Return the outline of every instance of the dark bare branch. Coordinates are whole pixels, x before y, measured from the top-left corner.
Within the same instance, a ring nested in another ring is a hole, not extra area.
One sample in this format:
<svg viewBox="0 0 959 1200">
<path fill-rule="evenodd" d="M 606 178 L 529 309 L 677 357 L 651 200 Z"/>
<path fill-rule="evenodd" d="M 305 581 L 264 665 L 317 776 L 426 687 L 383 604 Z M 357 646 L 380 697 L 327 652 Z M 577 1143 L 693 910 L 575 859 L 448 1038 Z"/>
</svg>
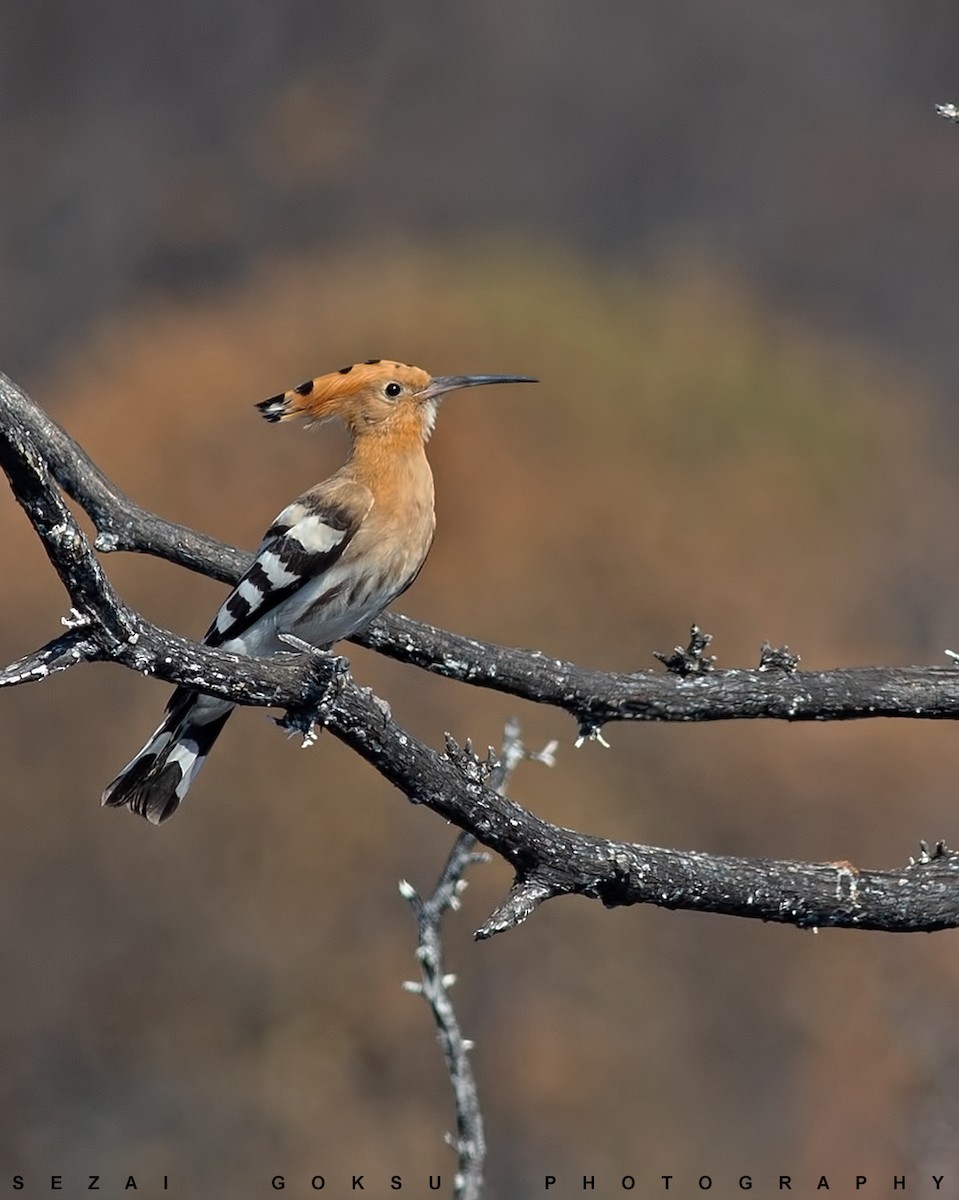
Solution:
<svg viewBox="0 0 959 1200">
<path fill-rule="evenodd" d="M 959 669 L 953 666 L 881 668 L 865 667 L 821 671 L 773 670 L 766 651 L 755 669 L 716 670 L 689 678 L 652 671 L 621 673 L 596 671 L 534 651 L 483 642 L 387 612 L 350 640 L 398 660 L 448 678 L 564 709 L 583 727 L 598 729 L 610 721 L 699 721 L 732 719 L 841 720 L 886 717 L 938 719 L 959 719 Z M 68 493 L 88 512 L 98 531 L 97 548 L 150 554 L 228 583 L 235 583 L 252 559 L 252 554 L 146 512 L 115 487 L 72 439 L 7 378 L 0 373 L 0 454 L 9 431 L 18 429 Z M 9 472 L 8 455 L 0 463 Z"/>
<path fill-rule="evenodd" d="M 108 582 L 86 538 L 56 490 L 50 474 L 92 515 L 102 548 L 148 552 L 228 581 L 235 579 L 250 556 L 144 512 L 117 491 L 71 439 L 9 381 L 0 377 L 0 462 L 71 598 L 68 632 L 0 673 L 0 687 L 29 682 L 82 661 L 111 660 L 137 671 L 241 703 L 286 708 L 295 727 L 306 728 L 314 715 L 413 801 L 426 804 L 508 860 L 517 878 L 506 902 L 478 933 L 482 937 L 516 925 L 544 898 L 571 893 L 599 899 L 608 906 L 643 903 L 760 918 L 807 927 L 825 925 L 900 931 L 944 929 L 959 925 L 959 869 L 955 855 L 942 849 L 894 871 L 864 871 L 847 864 L 814 864 L 722 857 L 615 842 L 551 826 L 498 794 L 489 779 L 495 765 L 450 742 L 442 755 L 423 745 L 392 721 L 387 706 L 351 681 L 341 660 L 314 652 L 259 660 L 235 656 L 194 643 L 152 625 L 123 604 Z M 533 652 L 489 645 L 389 615 L 356 640 L 434 672 L 566 709 L 589 734 L 611 720 L 693 721 L 763 717 L 790 720 L 831 720 L 886 716 L 956 719 L 959 714 L 959 671 L 955 667 L 802 671 L 765 657 L 757 670 L 715 670 L 693 676 L 594 672 Z"/>
<path fill-rule="evenodd" d="M 959 927 L 959 857 L 945 849 L 891 870 L 864 870 L 847 863 L 805 863 L 714 855 L 619 842 L 558 827 L 538 818 L 488 786 L 489 765 L 481 758 L 457 747 L 440 756 L 417 741 L 382 712 L 370 694 L 346 679 L 330 708 L 325 725 L 416 803 L 424 803 L 510 862 L 517 873 L 513 894 L 476 935 L 484 938 L 520 923 L 543 898 L 574 894 L 601 900 L 606 907 L 640 904 L 740 916 L 810 928 L 828 926 L 905 932 L 928 931 Z"/>
<path fill-rule="evenodd" d="M 80 618 L 67 632 L 0 671 L 0 688 L 38 681 L 83 662 L 96 661 L 100 656 L 99 633 Z M 71 618 L 64 618 L 66 624 Z"/>
<path fill-rule="evenodd" d="M 955 666 L 857 667 L 825 671 L 773 670 L 763 667 L 711 671 L 690 677 L 647 671 L 624 673 L 596 671 L 534 651 L 494 645 L 454 634 L 395 614 L 385 614 L 353 640 L 396 659 L 449 678 L 565 709 L 580 725 L 600 727 L 607 722 L 627 720 L 677 722 L 767 718 L 791 721 L 831 721 L 884 717 L 942 719 L 959 719 L 959 671 Z"/>
</svg>

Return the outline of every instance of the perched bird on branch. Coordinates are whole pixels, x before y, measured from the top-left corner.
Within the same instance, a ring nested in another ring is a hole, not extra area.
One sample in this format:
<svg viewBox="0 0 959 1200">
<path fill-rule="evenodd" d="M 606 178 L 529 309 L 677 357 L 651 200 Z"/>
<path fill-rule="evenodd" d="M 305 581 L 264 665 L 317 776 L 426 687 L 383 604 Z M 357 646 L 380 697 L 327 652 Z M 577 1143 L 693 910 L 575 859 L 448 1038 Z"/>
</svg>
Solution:
<svg viewBox="0 0 959 1200">
<path fill-rule="evenodd" d="M 208 645 L 243 655 L 264 656 L 291 650 L 279 637 L 288 634 L 323 650 L 365 626 L 414 581 L 430 550 L 435 528 L 433 479 L 425 451 L 441 396 L 458 389 L 498 383 L 536 382 L 525 375 L 485 375 L 433 377 L 419 368 L 391 361 L 369 360 L 307 382 L 256 406 L 271 423 L 301 416 L 315 423 L 338 417 L 345 423 L 353 440 L 348 462 L 327 480 L 314 486 L 280 513 L 265 534 L 252 565 L 221 606 L 203 641 Z M 103 805 L 129 808 L 157 825 L 173 815 L 234 708 L 229 702 L 178 687 L 168 703 L 163 721 L 144 747 L 103 792 Z"/>
</svg>

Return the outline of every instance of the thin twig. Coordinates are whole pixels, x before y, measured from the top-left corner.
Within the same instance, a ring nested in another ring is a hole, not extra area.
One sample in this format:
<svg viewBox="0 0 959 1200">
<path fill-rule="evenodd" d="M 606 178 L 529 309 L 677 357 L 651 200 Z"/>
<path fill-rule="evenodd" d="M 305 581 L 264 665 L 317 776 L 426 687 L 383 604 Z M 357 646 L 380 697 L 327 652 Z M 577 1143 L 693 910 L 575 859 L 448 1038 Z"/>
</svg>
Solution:
<svg viewBox="0 0 959 1200">
<path fill-rule="evenodd" d="M 469 1058 L 473 1043 L 463 1037 L 449 993 L 456 976 L 445 972 L 441 927 L 442 918 L 448 911 L 459 909 L 462 892 L 466 889 L 465 870 L 473 863 L 485 861 L 489 856 L 473 852 L 477 840 L 472 833 L 462 832 L 455 841 L 437 884 L 429 897 L 423 899 L 405 879 L 399 886 L 401 894 L 411 905 L 417 928 L 417 956 L 422 979 L 403 984 L 407 991 L 422 995 L 430 1006 L 443 1048 L 454 1097 L 457 1131 L 453 1144 L 458 1160 L 453 1192 L 453 1200 L 478 1200 L 482 1193 L 483 1171 L 486 1149 L 483 1122 L 475 1078 Z M 502 797 L 511 772 L 526 757 L 552 766 L 556 743 L 551 743 L 540 752 L 528 752 L 522 744 L 518 722 L 512 719 L 505 725 L 503 746 L 498 761 L 491 767 L 490 784 Z"/>
<path fill-rule="evenodd" d="M 456 1118 L 456 1137 L 448 1138 L 457 1154 L 457 1167 L 452 1194 L 455 1200 L 477 1200 L 481 1195 L 486 1148 L 483 1122 L 475 1079 L 468 1055 L 474 1044 L 463 1036 L 449 993 L 456 977 L 445 972 L 440 923 L 445 911 L 459 907 L 459 896 L 466 885 L 463 874 L 467 866 L 487 856 L 473 853 L 476 840 L 471 833 L 461 832 L 455 842 L 434 891 L 424 900 L 405 879 L 399 886 L 400 893 L 412 908 L 417 929 L 417 958 L 422 979 L 403 983 L 406 991 L 422 995 L 430 1007 L 443 1050 L 454 1099 Z"/>
</svg>

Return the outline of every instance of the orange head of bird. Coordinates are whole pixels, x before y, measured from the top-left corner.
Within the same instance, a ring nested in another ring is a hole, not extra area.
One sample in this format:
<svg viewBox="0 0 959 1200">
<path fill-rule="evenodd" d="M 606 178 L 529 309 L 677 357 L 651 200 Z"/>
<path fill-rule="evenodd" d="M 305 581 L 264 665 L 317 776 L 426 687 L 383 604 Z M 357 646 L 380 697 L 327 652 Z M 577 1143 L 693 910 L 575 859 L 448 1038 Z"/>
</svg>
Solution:
<svg viewBox="0 0 959 1200">
<path fill-rule="evenodd" d="M 445 393 L 467 387 L 503 383 L 538 382 L 526 375 L 487 375 L 433 376 L 420 368 L 392 361 L 373 359 L 309 380 L 295 388 L 256 404 L 265 419 L 274 422 L 300 417 L 316 422 L 339 418 L 355 433 L 395 428 L 398 424 L 417 423 L 425 440 L 431 432 L 438 402 Z"/>
</svg>

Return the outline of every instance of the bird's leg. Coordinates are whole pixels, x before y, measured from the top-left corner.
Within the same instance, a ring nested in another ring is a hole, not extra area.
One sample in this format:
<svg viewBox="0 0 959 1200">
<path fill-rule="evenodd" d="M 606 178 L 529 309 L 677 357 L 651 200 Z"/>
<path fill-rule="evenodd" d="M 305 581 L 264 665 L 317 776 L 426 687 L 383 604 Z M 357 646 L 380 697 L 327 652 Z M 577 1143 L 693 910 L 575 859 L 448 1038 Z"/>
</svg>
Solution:
<svg viewBox="0 0 959 1200">
<path fill-rule="evenodd" d="M 279 640 L 289 646 L 291 653 L 305 656 L 313 671 L 317 687 L 316 697 L 307 708 L 287 710 L 281 718 L 276 718 L 277 724 L 291 734 L 302 734 L 304 748 L 315 743 L 318 735 L 317 726 L 322 727 L 330 702 L 339 690 L 342 681 L 349 671 L 349 661 L 344 657 L 332 654 L 327 648 L 317 647 L 290 633 L 279 633 Z"/>
</svg>

